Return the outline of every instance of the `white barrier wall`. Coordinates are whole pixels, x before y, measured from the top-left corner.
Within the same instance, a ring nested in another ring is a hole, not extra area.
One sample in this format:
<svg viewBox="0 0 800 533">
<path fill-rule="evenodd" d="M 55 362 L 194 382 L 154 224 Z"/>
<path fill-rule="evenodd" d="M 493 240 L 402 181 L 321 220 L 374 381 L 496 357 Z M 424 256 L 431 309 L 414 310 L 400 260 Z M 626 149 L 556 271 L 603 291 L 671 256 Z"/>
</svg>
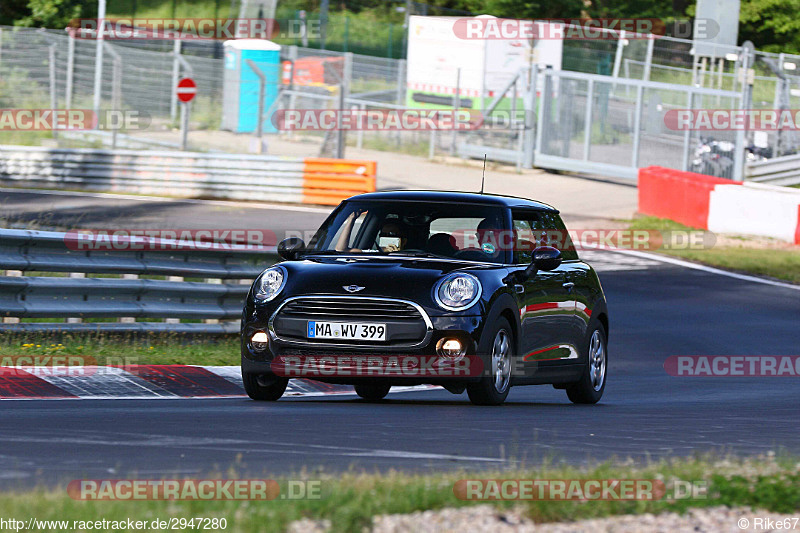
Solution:
<svg viewBox="0 0 800 533">
<path fill-rule="evenodd" d="M 716 185 L 710 193 L 708 221 L 708 230 L 719 233 L 734 233 L 770 237 L 800 245 L 800 189 L 749 183 L 741 185 Z"/>
</svg>

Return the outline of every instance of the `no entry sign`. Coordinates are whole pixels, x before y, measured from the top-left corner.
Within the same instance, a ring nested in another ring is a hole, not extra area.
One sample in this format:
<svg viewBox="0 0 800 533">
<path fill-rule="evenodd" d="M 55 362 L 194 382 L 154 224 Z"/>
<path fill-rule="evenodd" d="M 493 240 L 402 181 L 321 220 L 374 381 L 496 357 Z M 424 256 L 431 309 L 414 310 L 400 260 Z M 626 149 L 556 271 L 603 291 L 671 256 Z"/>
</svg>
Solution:
<svg viewBox="0 0 800 533">
<path fill-rule="evenodd" d="M 182 102 L 186 103 L 190 101 L 195 97 L 197 90 L 196 84 L 193 79 L 189 78 L 183 78 L 178 82 L 176 90 L 178 99 Z"/>
</svg>

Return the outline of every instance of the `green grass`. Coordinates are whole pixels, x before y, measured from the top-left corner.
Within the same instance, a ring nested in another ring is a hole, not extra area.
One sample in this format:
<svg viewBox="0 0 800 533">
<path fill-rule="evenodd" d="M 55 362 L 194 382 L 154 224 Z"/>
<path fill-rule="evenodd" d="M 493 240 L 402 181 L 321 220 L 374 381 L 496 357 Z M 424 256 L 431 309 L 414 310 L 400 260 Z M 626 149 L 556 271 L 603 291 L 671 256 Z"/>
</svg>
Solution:
<svg viewBox="0 0 800 533">
<path fill-rule="evenodd" d="M 0 516 L 8 517 L 33 516 L 41 520 L 120 520 L 130 518 L 137 520 L 202 517 L 227 518 L 227 531 L 284 531 L 291 521 L 305 518 L 330 520 L 334 531 L 360 531 L 370 525 L 373 516 L 458 507 L 488 503 L 484 501 L 465 501 L 457 499 L 453 490 L 454 483 L 462 479 L 617 479 L 664 480 L 668 497 L 649 501 L 525 501 L 488 502 L 503 510 L 519 506 L 527 516 L 537 522 L 570 521 L 624 514 L 658 513 L 672 511 L 681 513 L 692 507 L 743 506 L 790 514 L 800 511 L 800 464 L 796 458 L 764 456 L 745 460 L 711 457 L 662 461 L 636 467 L 607 463 L 587 468 L 543 464 L 534 468 L 524 467 L 515 470 L 414 474 L 392 472 L 381 474 L 349 472 L 336 476 L 305 472 L 289 479 L 320 481 L 321 497 L 316 499 L 253 501 L 76 501 L 68 497 L 63 487 L 4 493 L 0 503 Z M 695 499 L 671 499 L 676 480 L 706 485 L 707 493 Z M 235 464 L 227 473 L 212 477 L 237 478 Z M 284 488 L 287 479 L 276 479 Z"/>
<path fill-rule="evenodd" d="M 763 248 L 757 248 L 742 246 L 714 246 L 708 249 L 690 250 L 656 250 L 661 253 L 729 270 L 774 278 L 800 284 L 800 250 Z M 669 231 L 694 229 L 671 220 L 648 216 L 635 219 L 630 222 L 629 229 L 638 230 L 652 230 Z"/>
<path fill-rule="evenodd" d="M 49 356 L 74 356 L 87 358 L 87 364 L 93 361 L 100 365 L 145 364 L 239 365 L 240 361 L 240 350 L 238 338 L 234 336 L 206 337 L 185 337 L 172 333 L 144 335 L 137 336 L 102 333 L 60 334 L 31 334 L 13 333 L 0 336 L 0 356 L 36 355 Z"/>
</svg>

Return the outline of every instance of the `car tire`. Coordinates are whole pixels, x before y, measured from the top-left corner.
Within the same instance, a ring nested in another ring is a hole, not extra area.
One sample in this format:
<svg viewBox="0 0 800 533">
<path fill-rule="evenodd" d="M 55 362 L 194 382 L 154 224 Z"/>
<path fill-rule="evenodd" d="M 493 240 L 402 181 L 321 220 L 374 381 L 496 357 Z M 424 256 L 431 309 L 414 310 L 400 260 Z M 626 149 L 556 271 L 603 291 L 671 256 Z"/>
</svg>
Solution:
<svg viewBox="0 0 800 533">
<path fill-rule="evenodd" d="M 607 379 L 607 368 L 608 362 L 606 333 L 602 325 L 598 324 L 590 332 L 587 347 L 587 362 L 584 368 L 580 379 L 576 382 L 569 384 L 566 388 L 567 396 L 574 404 L 595 404 L 600 400 L 603 394 Z"/>
<path fill-rule="evenodd" d="M 357 395 L 366 400 L 371 401 L 379 401 L 385 398 L 390 391 L 391 385 L 379 383 L 362 383 L 354 385 L 354 388 Z"/>
<path fill-rule="evenodd" d="M 259 383 L 259 375 L 252 373 L 243 373 L 242 377 L 245 391 L 250 398 L 257 401 L 276 401 L 283 395 L 288 384 L 288 379 L 275 376 L 267 384 L 263 384 Z M 260 379 L 263 383 L 264 378 Z"/>
<path fill-rule="evenodd" d="M 514 361 L 513 354 L 515 343 L 512 329 L 508 321 L 500 317 L 482 341 L 482 345 L 479 348 L 479 355 L 484 356 L 484 363 L 490 372 L 478 382 L 467 385 L 467 391 L 470 401 L 476 405 L 501 405 L 507 398 L 511 385 L 511 377 L 513 373 Z"/>
</svg>

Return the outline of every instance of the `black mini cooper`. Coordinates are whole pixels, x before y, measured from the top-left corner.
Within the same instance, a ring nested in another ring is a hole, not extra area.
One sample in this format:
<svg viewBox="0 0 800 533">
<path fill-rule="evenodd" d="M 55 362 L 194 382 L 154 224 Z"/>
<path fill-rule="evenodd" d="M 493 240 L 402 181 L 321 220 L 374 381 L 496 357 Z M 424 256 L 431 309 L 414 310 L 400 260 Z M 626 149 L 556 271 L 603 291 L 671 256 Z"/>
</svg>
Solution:
<svg viewBox="0 0 800 533">
<path fill-rule="evenodd" d="M 286 260 L 266 269 L 254 282 L 244 305 L 241 331 L 242 375 L 246 392 L 254 400 L 278 400 L 292 377 L 310 377 L 326 383 L 353 384 L 357 394 L 368 400 L 381 400 L 394 385 L 438 384 L 456 395 L 466 391 L 474 404 L 497 405 L 504 402 L 512 385 L 550 384 L 565 391 L 573 403 L 597 403 L 604 391 L 607 374 L 608 313 L 604 294 L 594 269 L 580 260 L 557 210 L 548 205 L 525 199 L 495 195 L 453 192 L 391 191 L 358 195 L 340 203 L 307 244 L 297 237 L 280 242 L 277 253 Z"/>
</svg>

